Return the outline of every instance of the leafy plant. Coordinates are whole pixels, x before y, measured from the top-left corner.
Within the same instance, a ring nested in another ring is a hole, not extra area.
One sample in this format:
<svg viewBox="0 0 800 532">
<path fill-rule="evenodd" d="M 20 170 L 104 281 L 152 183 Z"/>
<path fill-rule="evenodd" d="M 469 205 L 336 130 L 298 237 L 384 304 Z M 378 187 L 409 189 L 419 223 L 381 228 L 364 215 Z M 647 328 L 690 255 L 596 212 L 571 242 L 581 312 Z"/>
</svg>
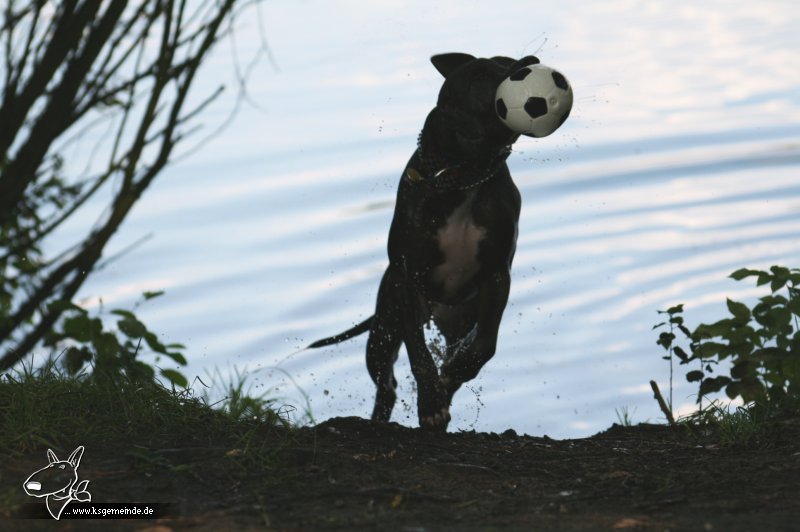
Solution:
<svg viewBox="0 0 800 532">
<path fill-rule="evenodd" d="M 659 310 L 658 314 L 666 314 L 669 320 L 657 324 L 653 326 L 653 330 L 661 328 L 668 327 L 668 331 L 662 331 L 656 343 L 661 346 L 669 353 L 661 358 L 669 361 L 669 400 L 667 406 L 671 413 L 673 402 L 673 376 L 674 372 L 673 357 L 679 357 L 681 365 L 687 363 L 689 359 L 689 355 L 679 346 L 673 344 L 676 338 L 675 330 L 681 330 L 685 336 L 691 337 L 691 333 L 688 328 L 684 325 L 684 319 L 682 315 L 683 309 L 683 304 L 679 304 L 664 311 Z"/>
<path fill-rule="evenodd" d="M 732 316 L 708 325 L 700 324 L 691 337 L 696 344 L 691 359 L 720 361 L 730 358 L 732 363 L 730 376 L 710 377 L 706 371 L 690 372 L 686 379 L 700 381 L 700 395 L 724 389 L 729 398 L 741 397 L 745 402 L 770 403 L 780 407 L 797 406 L 800 399 L 800 328 L 797 321 L 800 316 L 800 270 L 772 265 L 769 272 L 743 268 L 732 273 L 730 277 L 738 281 L 756 276 L 756 286 L 769 285 L 771 293 L 759 299 L 751 310 L 746 304 L 727 299 L 727 308 Z"/>
<path fill-rule="evenodd" d="M 124 378 L 133 382 L 153 381 L 156 377 L 154 366 L 142 361 L 140 356 L 146 347 L 156 354 L 156 364 L 161 355 L 182 366 L 187 363 L 182 353 L 184 346 L 180 344 L 163 344 L 156 335 L 145 326 L 131 310 L 113 309 L 109 314 L 116 317 L 116 331 L 108 329 L 102 318 L 105 314 L 101 308 L 97 315 L 92 315 L 85 309 L 71 302 L 55 301 L 50 305 L 57 305 L 64 318 L 45 337 L 44 344 L 61 353 L 64 367 L 70 375 L 76 375 L 88 365 L 93 366 L 93 378 L 104 378 L 114 380 Z M 185 388 L 188 384 L 186 377 L 175 369 L 159 368 L 160 375 L 173 385 Z M 164 292 L 144 292 L 142 301 L 153 299 Z"/>
<path fill-rule="evenodd" d="M 710 324 L 700 324 L 691 332 L 682 324 L 682 304 L 662 312 L 670 315 L 670 320 L 655 327 L 670 325 L 670 331 L 661 333 L 657 343 L 670 352 L 669 359 L 674 353 L 684 365 L 696 361 L 700 363 L 700 369 L 687 372 L 687 381 L 699 383 L 698 402 L 707 394 L 723 390 L 731 400 L 740 397 L 746 403 L 752 403 L 769 411 L 797 411 L 800 406 L 800 279 L 800 269 L 790 269 L 780 266 L 773 266 L 767 271 L 741 268 L 729 276 L 738 281 L 755 276 L 757 286 L 769 285 L 770 293 L 762 297 L 751 307 L 744 303 L 728 299 L 727 306 L 730 316 Z M 679 328 L 690 341 L 690 355 L 675 345 L 674 327 Z M 724 360 L 730 363 L 729 375 L 712 376 L 715 366 Z"/>
</svg>

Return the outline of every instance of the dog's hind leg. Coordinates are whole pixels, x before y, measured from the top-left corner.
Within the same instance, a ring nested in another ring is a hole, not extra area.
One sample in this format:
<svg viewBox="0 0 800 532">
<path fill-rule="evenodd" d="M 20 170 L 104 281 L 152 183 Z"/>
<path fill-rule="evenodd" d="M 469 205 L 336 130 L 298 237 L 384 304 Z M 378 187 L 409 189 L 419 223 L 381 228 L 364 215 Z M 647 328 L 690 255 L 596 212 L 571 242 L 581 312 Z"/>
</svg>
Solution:
<svg viewBox="0 0 800 532">
<path fill-rule="evenodd" d="M 397 382 L 394 376 L 393 368 L 402 340 L 402 308 L 396 276 L 390 266 L 386 271 L 380 285 L 377 300 L 375 315 L 371 324 L 366 353 L 368 371 L 376 387 L 375 404 L 371 420 L 379 422 L 388 422 L 396 399 L 396 390 Z"/>
</svg>

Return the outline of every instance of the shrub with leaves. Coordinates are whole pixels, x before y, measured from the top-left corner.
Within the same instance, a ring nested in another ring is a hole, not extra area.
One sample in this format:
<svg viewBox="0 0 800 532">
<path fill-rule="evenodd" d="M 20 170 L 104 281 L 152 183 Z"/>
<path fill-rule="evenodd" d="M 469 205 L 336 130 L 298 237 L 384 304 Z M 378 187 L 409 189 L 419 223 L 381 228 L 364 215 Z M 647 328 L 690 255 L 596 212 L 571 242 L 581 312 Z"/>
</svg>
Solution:
<svg viewBox="0 0 800 532">
<path fill-rule="evenodd" d="M 755 276 L 757 286 L 769 285 L 770 293 L 762 297 L 751 307 L 744 303 L 728 299 L 727 306 L 730 316 L 710 324 L 700 324 L 691 332 L 683 325 L 682 304 L 665 311 L 670 317 L 669 325 L 677 325 L 690 342 L 691 355 L 674 345 L 674 328 L 659 337 L 658 343 L 680 359 L 681 364 L 700 362 L 700 369 L 687 372 L 686 378 L 691 382 L 699 382 L 698 402 L 707 394 L 723 390 L 731 400 L 740 396 L 744 402 L 782 410 L 797 410 L 800 405 L 800 269 L 790 269 L 780 266 L 773 266 L 767 271 L 741 268 L 729 276 L 738 281 Z M 731 363 L 729 375 L 712 376 L 714 366 L 723 361 Z"/>
<path fill-rule="evenodd" d="M 185 347 L 180 344 L 165 345 L 130 310 L 112 309 L 109 314 L 116 317 L 116 331 L 108 329 L 102 318 L 107 317 L 101 308 L 97 315 L 92 315 L 85 309 L 70 302 L 56 301 L 50 305 L 58 305 L 64 317 L 54 329 L 45 336 L 44 345 L 61 353 L 63 364 L 69 374 L 76 375 L 87 366 L 93 366 L 92 379 L 126 380 L 134 383 L 151 382 L 156 379 L 155 370 L 162 356 L 181 366 L 186 365 L 186 360 L 181 352 Z M 173 385 L 185 388 L 189 383 L 183 374 L 173 368 L 158 368 L 161 377 Z M 153 365 L 141 361 L 141 356 L 148 350 L 157 355 Z M 144 292 L 143 301 L 159 296 L 164 292 Z"/>
<path fill-rule="evenodd" d="M 669 353 L 662 358 L 669 361 L 670 365 L 669 382 L 669 393 L 668 408 L 672 410 L 673 371 L 673 357 L 676 356 L 680 359 L 682 365 L 689 361 L 689 357 L 681 347 L 673 344 L 676 338 L 675 330 L 680 330 L 687 338 L 691 338 L 691 333 L 688 328 L 684 325 L 684 319 L 682 315 L 683 309 L 683 304 L 679 304 L 664 311 L 659 310 L 658 313 L 667 315 L 668 320 L 654 325 L 652 329 L 668 328 L 668 331 L 662 331 L 656 343 L 661 346 Z"/>
</svg>

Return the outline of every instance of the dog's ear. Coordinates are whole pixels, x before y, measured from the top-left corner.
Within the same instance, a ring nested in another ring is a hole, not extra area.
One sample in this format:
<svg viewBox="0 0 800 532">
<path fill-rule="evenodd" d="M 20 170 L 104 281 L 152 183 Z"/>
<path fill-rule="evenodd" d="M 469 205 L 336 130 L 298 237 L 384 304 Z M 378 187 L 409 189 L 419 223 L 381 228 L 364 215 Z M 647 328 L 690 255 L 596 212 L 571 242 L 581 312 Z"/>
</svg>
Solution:
<svg viewBox="0 0 800 532">
<path fill-rule="evenodd" d="M 502 56 L 495 56 L 490 59 L 494 62 L 498 64 L 506 70 L 518 61 L 510 57 Z"/>
<path fill-rule="evenodd" d="M 435 68 L 447 79 L 452 72 L 467 63 L 476 59 L 474 56 L 464 53 L 447 53 L 432 56 L 431 61 Z"/>
<path fill-rule="evenodd" d="M 509 75 L 526 66 L 540 63 L 540 60 L 536 57 L 532 55 L 528 55 L 514 62 L 508 67 L 507 72 Z"/>
</svg>

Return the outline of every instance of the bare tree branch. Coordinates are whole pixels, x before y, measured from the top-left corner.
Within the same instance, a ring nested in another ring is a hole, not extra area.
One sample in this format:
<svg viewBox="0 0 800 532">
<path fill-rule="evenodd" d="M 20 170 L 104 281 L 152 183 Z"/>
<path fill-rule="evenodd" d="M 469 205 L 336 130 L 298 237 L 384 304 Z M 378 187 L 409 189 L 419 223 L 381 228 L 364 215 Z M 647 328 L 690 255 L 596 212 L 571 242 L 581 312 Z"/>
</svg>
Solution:
<svg viewBox="0 0 800 532">
<path fill-rule="evenodd" d="M 54 20 L 55 28 L 52 38 L 49 42 L 43 58 L 34 65 L 33 74 L 19 94 L 7 94 L 8 98 L 0 109 L 0 121 L 4 126 L 0 132 L 0 156 L 7 153 L 16 135 L 19 131 L 34 102 L 43 94 L 47 85 L 63 62 L 70 50 L 77 46 L 85 24 L 93 18 L 100 3 L 87 1 L 73 17 L 72 11 L 77 2 L 68 0 L 64 3 L 61 15 Z M 0 189 L 3 183 L 0 179 Z M 8 35 L 9 41 L 13 36 Z"/>
<path fill-rule="evenodd" d="M 0 370 L 11 367 L 27 355 L 60 319 L 64 306 L 48 304 L 56 300 L 70 301 L 102 258 L 104 248 L 144 192 L 169 161 L 175 145 L 183 138 L 194 120 L 220 92 L 221 88 L 186 110 L 187 97 L 201 63 L 223 32 L 223 24 L 232 17 L 237 0 L 202 3 L 187 17 L 187 0 L 143 0 L 129 9 L 127 0 L 66 0 L 56 5 L 49 17 L 42 17 L 43 5 L 54 5 L 40 0 L 16 9 L 11 1 L 5 11 L 0 36 L 4 41 L 5 83 L 0 104 L 0 244 L 0 346 L 9 346 L 0 357 Z M 59 176 L 60 163 L 53 152 L 57 140 L 88 120 L 110 120 L 116 133 L 99 138 L 110 154 L 104 170 L 93 172 L 89 187 L 68 187 Z M 96 226 L 71 251 L 50 260 L 38 260 L 35 268 L 25 261 L 28 256 L 39 257 L 38 243 L 81 208 L 104 184 L 118 178 L 111 204 Z M 60 190 L 69 191 L 69 198 L 59 198 Z"/>
<path fill-rule="evenodd" d="M 61 81 L 48 99 L 48 104 L 31 129 L 29 137 L 8 164 L 0 179 L 0 189 L 4 192 L 0 198 L 0 224 L 14 214 L 16 205 L 20 202 L 28 183 L 32 182 L 39 164 L 48 151 L 53 140 L 70 125 L 69 110 L 81 83 L 127 4 L 126 0 L 112 0 L 107 10 L 94 26 L 88 25 L 91 29 L 84 46 L 68 64 Z M 88 17 L 87 22 L 95 17 L 99 2 L 88 1 L 79 8 L 80 12 L 76 17 Z M 80 25 L 82 18 L 77 18 L 69 35 L 76 37 L 70 41 L 77 43 L 82 34 Z M 0 136 L 0 154 L 5 152 Z M 32 105 L 33 100 L 23 102 L 23 106 Z M 12 116 L 12 123 L 21 117 Z"/>
</svg>

